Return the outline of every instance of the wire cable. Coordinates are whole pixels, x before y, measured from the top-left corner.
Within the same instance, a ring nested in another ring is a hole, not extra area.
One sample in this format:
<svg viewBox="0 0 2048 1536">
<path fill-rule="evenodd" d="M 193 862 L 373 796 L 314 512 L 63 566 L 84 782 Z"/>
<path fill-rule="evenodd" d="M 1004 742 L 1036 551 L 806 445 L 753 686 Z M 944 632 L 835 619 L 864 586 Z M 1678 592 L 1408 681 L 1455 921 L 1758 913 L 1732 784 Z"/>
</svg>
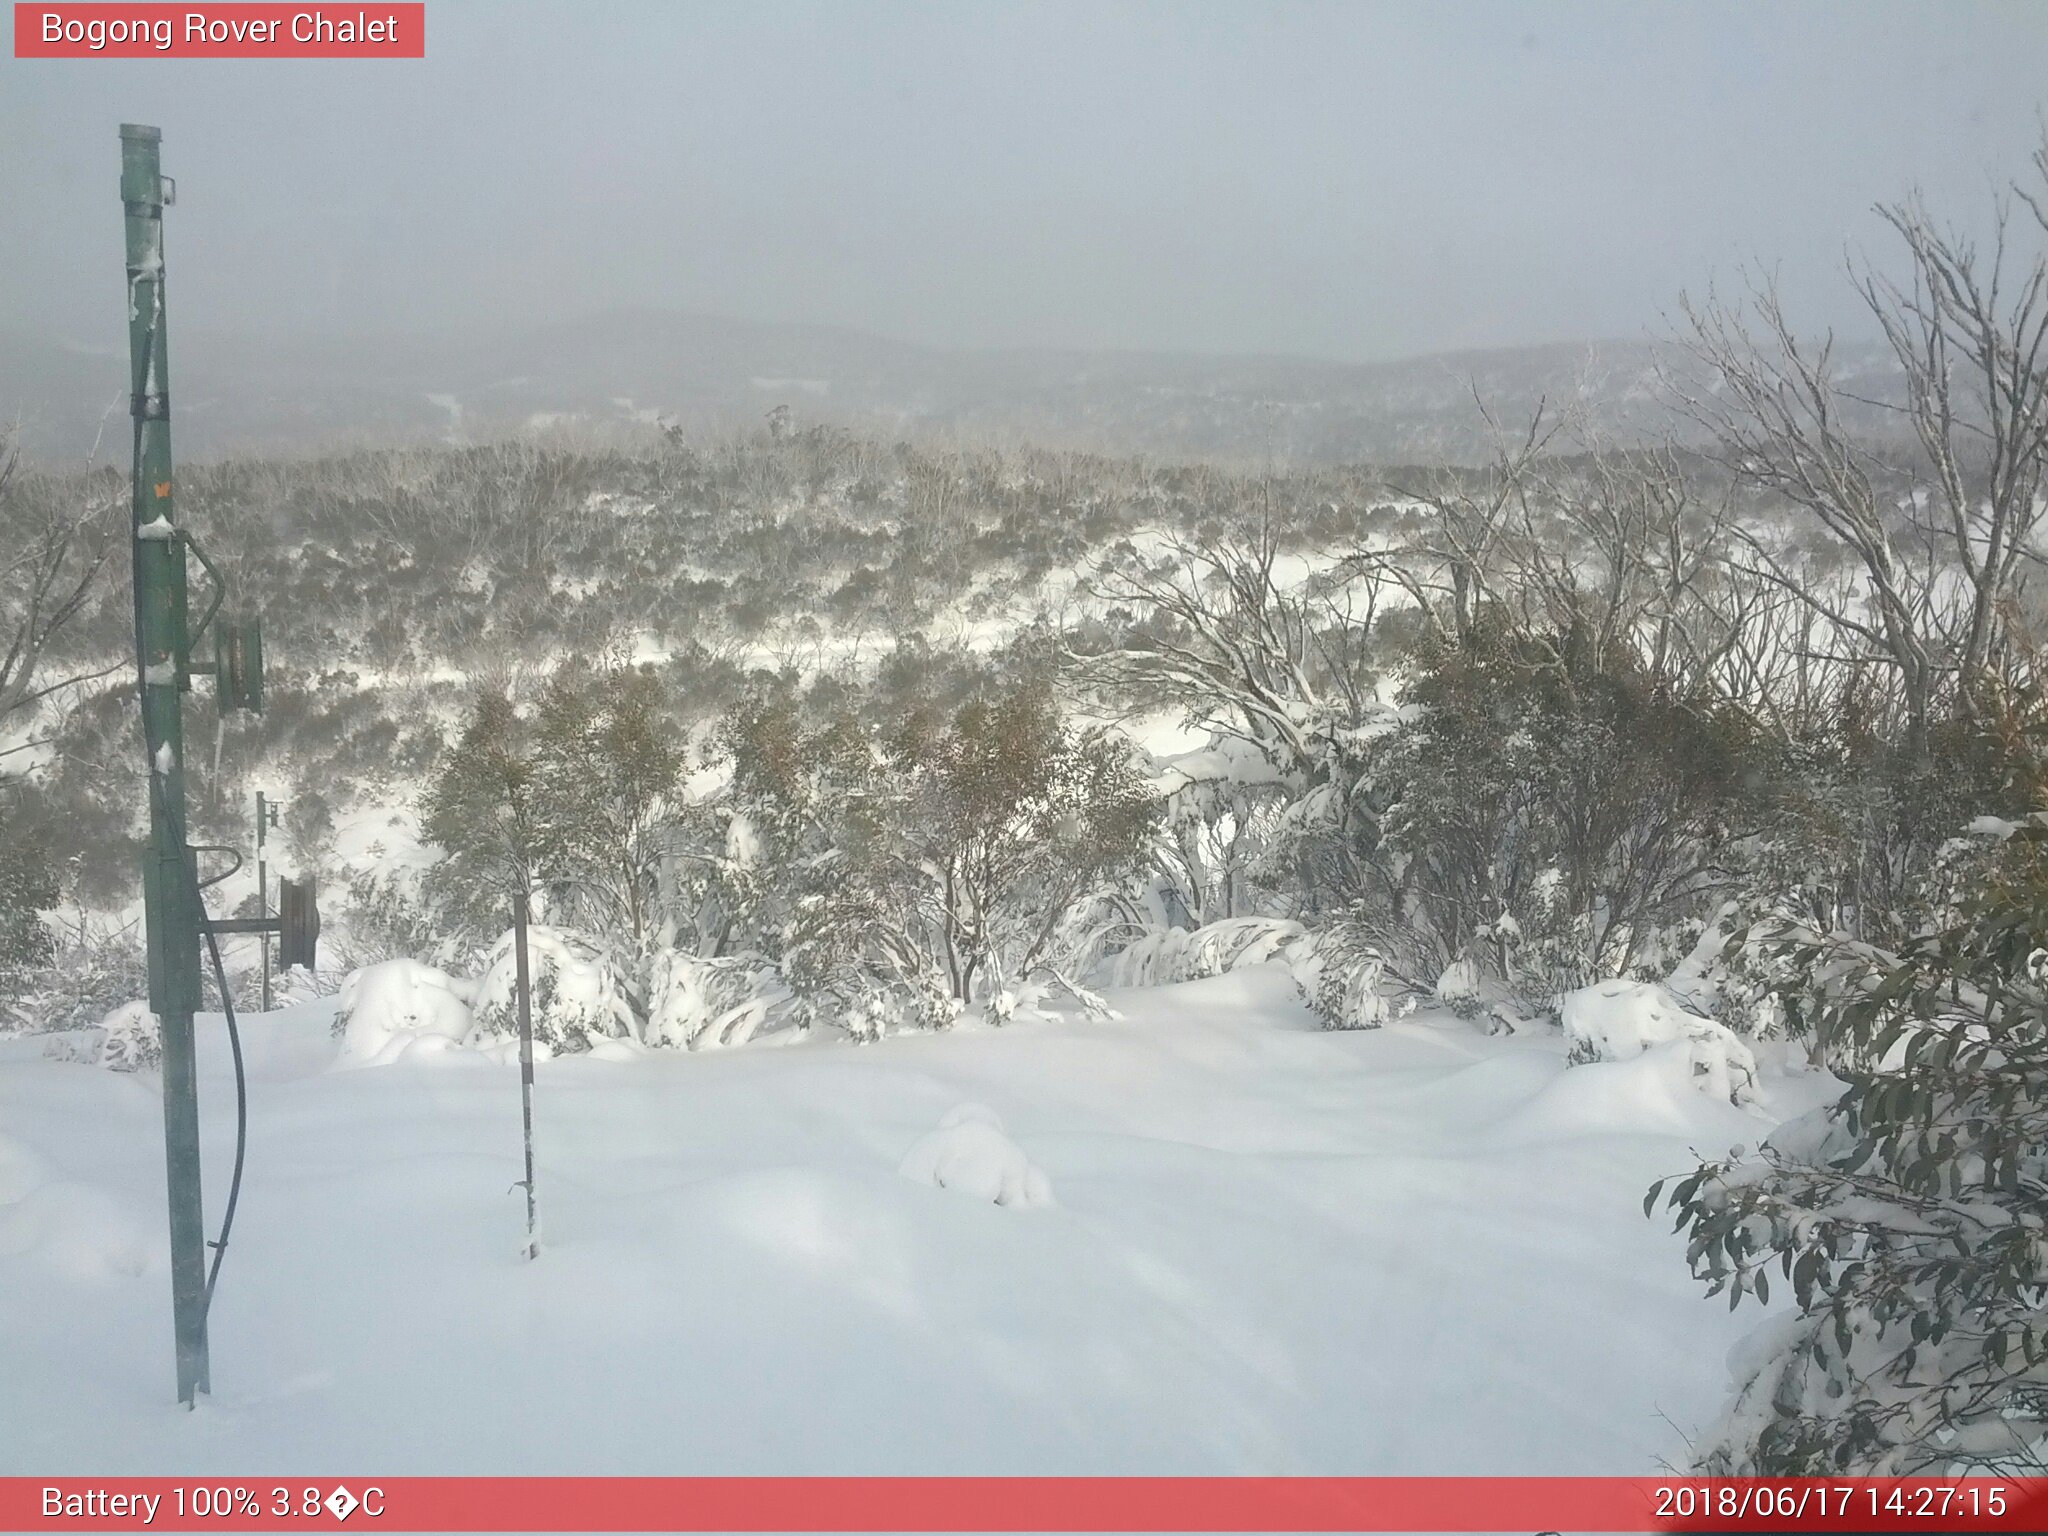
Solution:
<svg viewBox="0 0 2048 1536">
<path fill-rule="evenodd" d="M 222 1263 L 237 1210 L 246 1157 L 248 1117 L 245 1061 L 237 1021 L 217 937 L 207 925 L 196 854 L 186 838 L 183 817 L 176 815 L 152 763 L 151 783 L 182 856 L 181 862 L 206 941 L 227 1028 L 235 1077 L 236 1107 L 236 1143 L 229 1189 L 218 1238 L 209 1242 L 213 1254 L 206 1281 L 201 1317 L 208 1317 Z"/>
<path fill-rule="evenodd" d="M 211 1245 L 214 1251 L 207 1278 L 202 1316 L 209 1316 L 215 1288 L 236 1212 L 245 1162 L 248 1123 L 245 1063 L 234 1009 L 216 935 L 208 928 L 205 934 L 225 1019 L 234 1067 L 237 1121 L 235 1151 L 229 1189 L 218 1238 Z M 194 885 L 194 898 L 197 902 L 196 858 L 187 847 L 187 866 Z"/>
</svg>

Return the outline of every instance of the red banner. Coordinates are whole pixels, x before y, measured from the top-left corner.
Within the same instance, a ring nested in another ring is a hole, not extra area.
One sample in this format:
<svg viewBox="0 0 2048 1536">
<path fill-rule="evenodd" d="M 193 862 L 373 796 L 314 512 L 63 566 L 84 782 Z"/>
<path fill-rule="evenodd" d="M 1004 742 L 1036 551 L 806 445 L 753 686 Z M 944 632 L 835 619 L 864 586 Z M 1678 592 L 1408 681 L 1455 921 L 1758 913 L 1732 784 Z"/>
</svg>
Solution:
<svg viewBox="0 0 2048 1536">
<path fill-rule="evenodd" d="M 360 2 L 356 4 L 166 4 L 67 3 L 14 5 L 14 53 L 17 58 L 267 57 L 288 58 L 423 58 L 425 50 L 425 3 Z"/>
<path fill-rule="evenodd" d="M 2048 1479 L 1202 1478 L 660 1478 L 0 1478 L 0 1530 L 420 1531 L 1045 1532 L 1805 1532 L 2038 1532 L 2048 1528 Z"/>
</svg>

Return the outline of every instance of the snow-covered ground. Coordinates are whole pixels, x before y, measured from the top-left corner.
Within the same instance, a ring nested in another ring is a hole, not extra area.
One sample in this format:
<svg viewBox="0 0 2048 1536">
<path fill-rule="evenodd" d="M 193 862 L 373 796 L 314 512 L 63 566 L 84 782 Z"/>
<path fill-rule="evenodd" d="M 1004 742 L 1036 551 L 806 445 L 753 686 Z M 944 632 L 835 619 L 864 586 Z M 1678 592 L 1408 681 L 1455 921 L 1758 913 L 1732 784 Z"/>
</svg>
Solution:
<svg viewBox="0 0 2048 1536">
<path fill-rule="evenodd" d="M 1634 1473 L 1655 1471 L 1725 1399 L 1727 1348 L 1758 1319 L 1701 1299 L 1666 1222 L 1643 1219 L 1643 1189 L 1825 1097 L 1826 1080 L 1766 1073 L 1754 1111 L 1698 1093 L 1651 1057 L 1567 1068 L 1558 1035 L 1496 1039 L 1440 1014 L 1357 1034 L 1318 1031 L 1277 966 L 1113 996 L 1123 1019 L 1029 1024 L 849 1045 L 589 1056 L 543 1063 L 537 1089 L 543 1257 L 523 1263 L 517 1070 L 465 1051 L 338 1069 L 324 1003 L 250 1020 L 250 1168 L 213 1318 L 213 1397 L 192 1415 L 173 1408 L 156 1081 L 43 1059 L 33 1038 L 0 1043 L 0 1473 L 1101 1473 Z M 201 1023 L 210 1209 L 219 1210 L 231 1148 L 232 1102 L 221 1025 Z"/>
</svg>

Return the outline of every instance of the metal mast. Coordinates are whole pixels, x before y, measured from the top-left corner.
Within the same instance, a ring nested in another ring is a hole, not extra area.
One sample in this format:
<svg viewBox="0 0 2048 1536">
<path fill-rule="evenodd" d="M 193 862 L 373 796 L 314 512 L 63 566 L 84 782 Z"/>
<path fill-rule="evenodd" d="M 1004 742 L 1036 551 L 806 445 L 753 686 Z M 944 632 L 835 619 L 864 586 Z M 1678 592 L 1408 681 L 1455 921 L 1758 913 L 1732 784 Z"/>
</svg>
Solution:
<svg viewBox="0 0 2048 1536">
<path fill-rule="evenodd" d="M 258 916 L 268 919 L 267 865 L 265 857 L 267 827 L 275 824 L 276 813 L 275 802 L 267 801 L 265 793 L 259 789 L 256 793 L 256 860 L 258 895 Z M 272 1007 L 270 939 L 267 932 L 259 935 L 261 959 L 261 1009 L 267 1013 Z"/>
<path fill-rule="evenodd" d="M 203 915 L 186 851 L 182 690 L 189 686 L 185 543 L 176 525 L 170 434 L 162 218 L 175 190 L 161 175 L 158 128 L 129 124 L 120 126 L 134 432 L 133 579 L 141 709 L 150 789 L 150 845 L 143 867 L 150 1004 L 160 1023 L 176 1368 L 179 1400 L 188 1405 L 210 1388 L 206 1310 L 206 1272 L 193 1023 L 200 999 L 199 942 Z"/>
</svg>

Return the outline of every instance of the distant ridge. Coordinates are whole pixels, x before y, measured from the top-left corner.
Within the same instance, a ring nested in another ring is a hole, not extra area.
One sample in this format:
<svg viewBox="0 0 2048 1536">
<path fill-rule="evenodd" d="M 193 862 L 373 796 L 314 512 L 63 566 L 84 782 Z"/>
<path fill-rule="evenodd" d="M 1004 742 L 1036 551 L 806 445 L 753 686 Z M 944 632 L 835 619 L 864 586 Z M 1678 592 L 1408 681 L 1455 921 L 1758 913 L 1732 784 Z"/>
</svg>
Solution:
<svg viewBox="0 0 2048 1536">
<path fill-rule="evenodd" d="M 1633 341 L 1541 345 L 1358 364 L 1303 358 L 1017 348 L 948 351 L 834 326 L 749 321 L 635 309 L 484 332 L 417 333 L 336 343 L 197 332 L 175 337 L 172 370 L 179 451 L 188 456 L 301 453 L 340 445 L 491 438 L 533 427 L 572 423 L 597 433 L 643 432 L 656 415 L 706 430 L 755 425 L 774 407 L 787 404 L 797 420 L 887 434 L 988 437 L 1123 455 L 1292 463 L 1464 461 L 1484 455 L 1491 441 L 1473 390 L 1505 425 L 1525 424 L 1539 400 L 1578 401 L 1603 435 L 1624 439 L 1679 430 L 1656 389 L 1659 366 L 1684 369 L 1690 360 L 1669 344 Z M 118 337 L 75 339 L 0 332 L 0 418 L 20 417 L 24 448 L 40 460 L 78 460 L 125 407 L 125 364 Z M 1872 392 L 1884 392 L 1882 360 L 1866 353 L 1852 361 Z"/>
</svg>

